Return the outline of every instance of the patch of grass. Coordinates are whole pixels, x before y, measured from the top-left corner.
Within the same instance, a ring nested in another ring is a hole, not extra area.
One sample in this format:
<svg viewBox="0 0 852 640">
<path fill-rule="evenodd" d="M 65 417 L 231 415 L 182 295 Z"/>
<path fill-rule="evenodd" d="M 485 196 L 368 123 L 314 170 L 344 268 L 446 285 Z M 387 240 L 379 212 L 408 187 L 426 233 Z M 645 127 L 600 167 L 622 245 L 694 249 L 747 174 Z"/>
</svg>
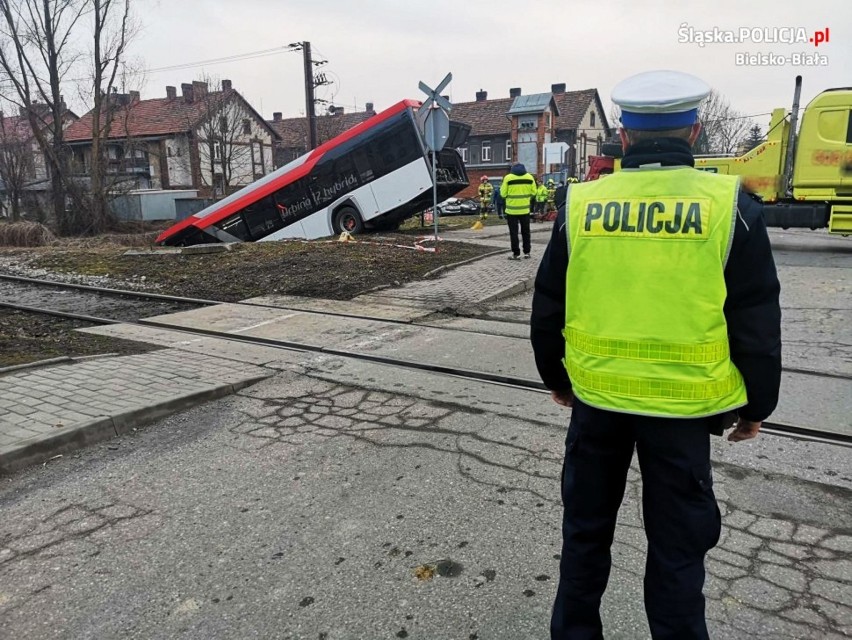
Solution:
<svg viewBox="0 0 852 640">
<path fill-rule="evenodd" d="M 475 222 L 479 221 L 479 215 L 472 215 L 468 216 L 444 216 L 439 219 L 439 232 L 452 230 L 467 229 L 473 226 Z M 419 216 L 406 220 L 400 227 L 400 233 L 423 235 L 428 235 L 434 230 L 434 225 L 430 223 L 421 228 Z M 483 222 L 485 226 L 491 226 L 506 225 L 505 221 L 498 218 L 496 214 L 491 213 L 485 221 Z"/>
<path fill-rule="evenodd" d="M 274 293 L 336 299 L 349 299 L 370 289 L 417 280 L 436 268 L 487 253 L 489 249 L 470 244 L 442 241 L 437 252 L 416 251 L 410 234 L 369 235 L 359 236 L 357 242 L 299 241 L 249 243 L 233 245 L 231 251 L 206 254 L 178 254 L 124 255 L 124 249 L 115 246 L 39 249 L 15 254 L 17 260 L 31 267 L 47 270 L 54 273 L 105 276 L 123 282 L 140 283 L 137 287 L 175 295 L 213 299 L 229 302 Z"/>
</svg>

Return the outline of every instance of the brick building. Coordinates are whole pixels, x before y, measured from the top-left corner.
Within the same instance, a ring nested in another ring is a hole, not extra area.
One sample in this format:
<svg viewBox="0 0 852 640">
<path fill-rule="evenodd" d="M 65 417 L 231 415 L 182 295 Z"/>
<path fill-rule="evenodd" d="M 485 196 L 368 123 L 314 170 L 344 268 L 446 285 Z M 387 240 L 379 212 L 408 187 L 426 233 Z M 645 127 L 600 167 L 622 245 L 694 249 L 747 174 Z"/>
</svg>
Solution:
<svg viewBox="0 0 852 640">
<path fill-rule="evenodd" d="M 275 167 L 280 167 L 309 151 L 307 117 L 293 118 L 282 118 L 282 113 L 274 112 L 273 119 L 266 122 L 275 130 L 280 139 L 275 143 L 274 156 Z M 365 111 L 346 113 L 344 107 L 333 107 L 333 113 L 316 117 L 318 144 L 321 144 L 366 120 L 376 114 L 373 103 L 367 103 Z"/>
<path fill-rule="evenodd" d="M 502 176 L 508 172 L 512 164 L 520 159 L 531 173 L 539 175 L 549 171 L 565 170 L 567 174 L 579 177 L 586 172 L 588 156 L 598 154 L 603 141 L 611 136 L 611 130 L 597 89 L 567 91 L 564 83 L 552 84 L 550 92 L 524 96 L 520 88 L 511 88 L 507 98 L 488 99 L 487 91 L 478 91 L 474 102 L 454 103 L 451 118 L 468 124 L 473 128 L 467 142 L 459 151 L 465 161 L 471 185 L 461 193 L 460 197 L 474 197 L 481 176 Z M 546 168 L 542 151 L 546 143 L 562 149 L 556 156 L 554 149 L 549 149 Z"/>
<path fill-rule="evenodd" d="M 209 91 L 206 83 L 197 81 L 181 84 L 181 96 L 175 87 L 167 86 L 165 97 L 142 100 L 138 92 L 110 95 L 107 107 L 109 127 L 105 149 L 108 172 L 119 181 L 138 189 L 197 189 L 201 197 L 220 197 L 241 188 L 273 170 L 273 143 L 278 141 L 278 134 L 233 87 L 230 80 L 223 80 L 219 91 Z M 73 151 L 77 170 L 84 176 L 91 164 L 92 112 L 88 112 L 65 130 L 65 139 Z"/>
</svg>

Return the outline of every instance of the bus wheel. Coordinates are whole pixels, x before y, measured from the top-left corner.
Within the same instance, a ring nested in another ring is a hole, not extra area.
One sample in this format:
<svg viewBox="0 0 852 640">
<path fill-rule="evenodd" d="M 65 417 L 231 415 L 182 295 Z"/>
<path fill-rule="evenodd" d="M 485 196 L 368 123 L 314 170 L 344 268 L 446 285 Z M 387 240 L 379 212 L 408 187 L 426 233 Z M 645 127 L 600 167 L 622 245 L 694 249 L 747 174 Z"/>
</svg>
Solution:
<svg viewBox="0 0 852 640">
<path fill-rule="evenodd" d="M 335 215 L 334 222 L 335 233 L 339 233 L 346 231 L 352 234 L 357 234 L 362 232 L 364 228 L 363 222 L 358 212 L 355 208 L 346 206 L 338 210 Z"/>
</svg>

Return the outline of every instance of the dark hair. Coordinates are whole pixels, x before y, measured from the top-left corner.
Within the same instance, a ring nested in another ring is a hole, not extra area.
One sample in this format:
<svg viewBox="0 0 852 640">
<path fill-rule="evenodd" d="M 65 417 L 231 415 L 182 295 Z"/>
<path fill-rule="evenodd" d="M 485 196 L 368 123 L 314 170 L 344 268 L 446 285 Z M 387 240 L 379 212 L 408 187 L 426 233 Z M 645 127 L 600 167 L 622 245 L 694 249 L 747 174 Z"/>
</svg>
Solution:
<svg viewBox="0 0 852 640">
<path fill-rule="evenodd" d="M 692 126 L 673 129 L 661 130 L 645 130 L 623 129 L 627 137 L 629 144 L 633 145 L 644 140 L 655 139 L 668 137 L 677 138 L 688 140 L 692 132 Z"/>
</svg>

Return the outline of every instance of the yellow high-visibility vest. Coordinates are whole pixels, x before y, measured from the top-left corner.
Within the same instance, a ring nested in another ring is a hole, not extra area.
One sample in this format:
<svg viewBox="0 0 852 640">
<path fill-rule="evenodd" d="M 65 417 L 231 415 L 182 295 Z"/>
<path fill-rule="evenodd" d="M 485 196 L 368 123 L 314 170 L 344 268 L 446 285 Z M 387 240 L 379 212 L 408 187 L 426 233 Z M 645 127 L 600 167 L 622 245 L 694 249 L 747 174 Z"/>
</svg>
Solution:
<svg viewBox="0 0 852 640">
<path fill-rule="evenodd" d="M 604 409 L 642 415 L 670 417 L 698 417 L 718 414 L 747 404 L 743 378 L 730 358 L 727 325 L 723 310 L 727 292 L 723 273 L 734 234 L 738 177 L 712 174 L 687 167 L 659 167 L 625 170 L 599 180 L 569 186 L 566 229 L 569 251 L 567 278 L 564 362 L 576 396 L 587 404 Z"/>
<path fill-rule="evenodd" d="M 505 200 L 505 213 L 508 215 L 522 215 L 530 213 L 530 208 L 531 198 L 535 197 L 536 191 L 536 186 L 534 177 L 528 173 L 520 176 L 510 173 L 503 178 L 500 191 L 501 195 Z"/>
</svg>

